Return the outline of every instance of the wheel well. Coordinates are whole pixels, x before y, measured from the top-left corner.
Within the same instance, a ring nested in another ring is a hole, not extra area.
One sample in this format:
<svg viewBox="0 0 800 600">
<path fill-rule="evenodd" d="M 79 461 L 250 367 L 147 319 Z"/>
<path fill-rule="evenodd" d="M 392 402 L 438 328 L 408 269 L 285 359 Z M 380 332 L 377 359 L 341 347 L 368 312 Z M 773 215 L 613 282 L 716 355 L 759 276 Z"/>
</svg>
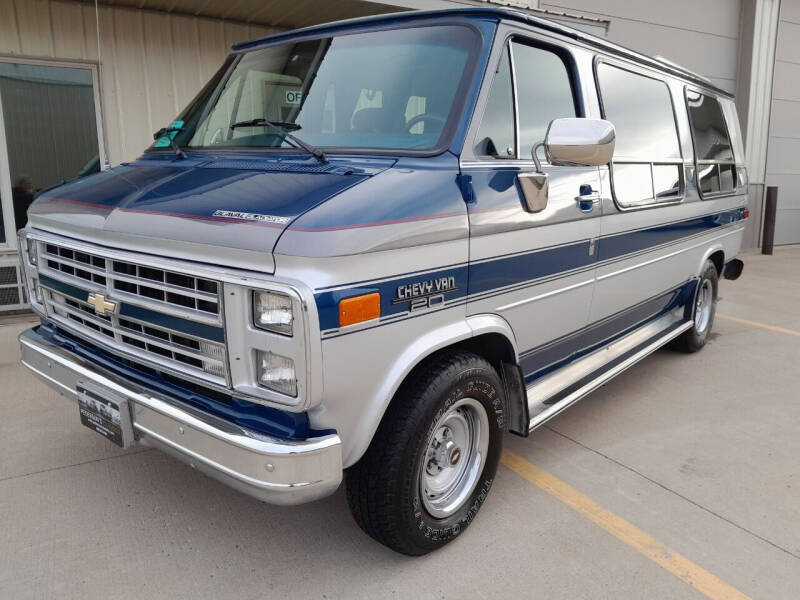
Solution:
<svg viewBox="0 0 800 600">
<path fill-rule="evenodd" d="M 506 337 L 498 333 L 485 333 L 455 343 L 440 349 L 424 358 L 407 374 L 390 404 L 396 399 L 399 392 L 410 382 L 432 361 L 444 354 L 455 352 L 471 352 L 484 358 L 493 366 L 504 385 L 507 414 L 507 427 L 510 432 L 526 437 L 528 433 L 528 408 L 524 382 L 513 345 Z"/>
<path fill-rule="evenodd" d="M 724 253 L 722 250 L 718 250 L 710 255 L 709 258 L 714 264 L 716 268 L 718 275 L 721 276 L 723 271 L 724 265 Z"/>
</svg>

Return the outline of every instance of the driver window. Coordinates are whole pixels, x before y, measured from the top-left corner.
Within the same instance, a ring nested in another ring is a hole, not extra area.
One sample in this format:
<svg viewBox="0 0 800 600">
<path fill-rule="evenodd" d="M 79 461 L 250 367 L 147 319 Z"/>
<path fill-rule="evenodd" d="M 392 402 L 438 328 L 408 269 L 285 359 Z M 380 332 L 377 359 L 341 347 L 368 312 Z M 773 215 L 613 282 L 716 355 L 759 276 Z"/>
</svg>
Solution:
<svg viewBox="0 0 800 600">
<path fill-rule="evenodd" d="M 475 152 L 477 156 L 507 159 L 516 157 L 513 106 L 513 92 L 509 56 L 506 48 L 494 77 L 477 137 Z"/>
<path fill-rule="evenodd" d="M 569 72 L 564 59 L 553 51 L 513 41 L 512 46 L 519 112 L 520 156 L 526 159 L 531 158 L 533 146 L 539 142 L 543 142 L 550 122 L 556 118 L 577 117 L 577 112 Z M 539 158 L 545 158 L 542 152 Z"/>
</svg>

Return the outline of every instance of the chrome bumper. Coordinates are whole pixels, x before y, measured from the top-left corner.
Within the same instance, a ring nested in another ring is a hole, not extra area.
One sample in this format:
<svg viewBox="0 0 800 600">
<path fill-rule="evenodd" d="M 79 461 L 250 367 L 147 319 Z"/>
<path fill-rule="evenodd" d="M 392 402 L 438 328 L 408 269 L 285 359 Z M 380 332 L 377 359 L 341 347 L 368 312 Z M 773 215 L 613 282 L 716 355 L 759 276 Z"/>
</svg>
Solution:
<svg viewBox="0 0 800 600">
<path fill-rule="evenodd" d="M 133 427 L 137 442 L 160 449 L 221 482 L 263 501 L 283 505 L 301 504 L 331 494 L 338 488 L 342 478 L 341 441 L 335 434 L 303 441 L 279 439 L 254 432 L 189 407 L 162 395 L 156 394 L 115 375 L 48 341 L 34 330 L 29 328 L 19 336 L 21 347 L 21 362 L 44 382 L 72 400 L 77 402 L 76 387 L 80 383 L 91 382 L 111 390 L 128 399 L 132 406 Z"/>
</svg>

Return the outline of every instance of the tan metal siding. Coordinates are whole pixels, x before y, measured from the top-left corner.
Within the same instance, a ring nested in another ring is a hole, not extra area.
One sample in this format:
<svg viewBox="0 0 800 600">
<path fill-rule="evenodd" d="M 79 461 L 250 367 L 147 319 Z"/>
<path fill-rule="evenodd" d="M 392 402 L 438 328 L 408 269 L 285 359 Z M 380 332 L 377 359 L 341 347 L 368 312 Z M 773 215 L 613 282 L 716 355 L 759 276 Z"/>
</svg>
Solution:
<svg viewBox="0 0 800 600">
<path fill-rule="evenodd" d="M 281 30 L 250 24 L 243 24 L 197 17 L 101 6 L 99 11 L 102 55 L 101 82 L 106 149 L 110 163 L 115 164 L 135 158 L 152 142 L 151 133 L 170 121 L 185 106 L 220 65 L 232 44 Z M 0 54 L 62 60 L 97 61 L 94 6 L 51 0 L 0 0 Z"/>
</svg>

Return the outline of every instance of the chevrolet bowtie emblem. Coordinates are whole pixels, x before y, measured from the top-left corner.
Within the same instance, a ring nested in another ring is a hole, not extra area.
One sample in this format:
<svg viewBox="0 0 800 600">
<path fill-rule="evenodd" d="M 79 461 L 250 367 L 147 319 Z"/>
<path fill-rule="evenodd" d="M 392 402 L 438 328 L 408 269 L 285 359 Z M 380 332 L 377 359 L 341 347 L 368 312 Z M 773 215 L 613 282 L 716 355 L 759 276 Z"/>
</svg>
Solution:
<svg viewBox="0 0 800 600">
<path fill-rule="evenodd" d="M 107 316 L 115 311 L 117 304 L 116 302 L 108 301 L 103 294 L 90 293 L 87 299 L 87 302 L 94 307 L 96 314 L 103 316 Z"/>
</svg>

